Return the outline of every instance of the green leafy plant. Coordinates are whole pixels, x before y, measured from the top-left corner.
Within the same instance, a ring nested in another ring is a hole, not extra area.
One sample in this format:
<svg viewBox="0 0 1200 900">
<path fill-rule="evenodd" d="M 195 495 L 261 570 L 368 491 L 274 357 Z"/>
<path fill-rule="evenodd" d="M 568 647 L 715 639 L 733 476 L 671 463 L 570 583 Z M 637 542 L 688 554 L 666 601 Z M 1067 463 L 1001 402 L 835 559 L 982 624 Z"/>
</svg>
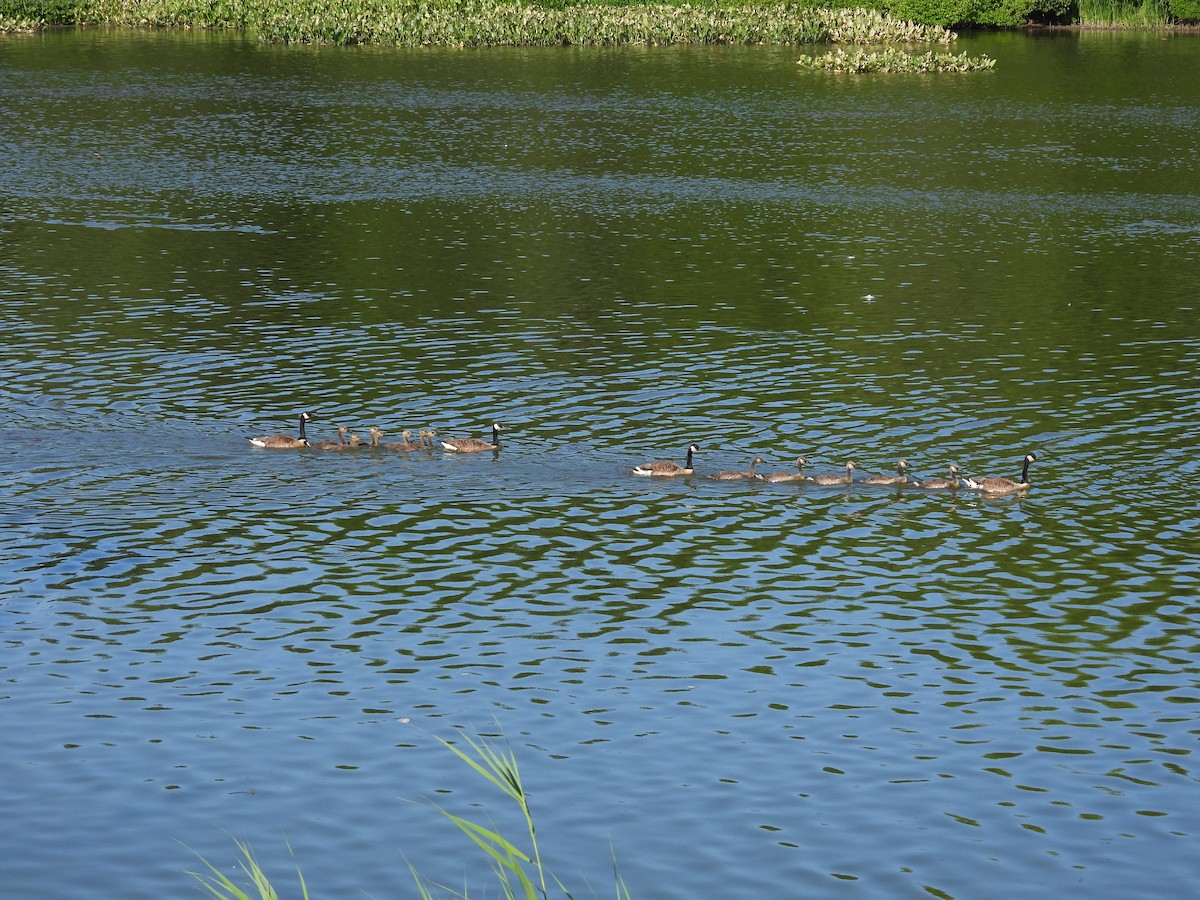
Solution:
<svg viewBox="0 0 1200 900">
<path fill-rule="evenodd" d="M 1170 0 L 1169 7 L 1169 11 L 1172 18 L 1178 21 L 1194 23 L 1200 23 L 1200 0 Z"/>
</svg>

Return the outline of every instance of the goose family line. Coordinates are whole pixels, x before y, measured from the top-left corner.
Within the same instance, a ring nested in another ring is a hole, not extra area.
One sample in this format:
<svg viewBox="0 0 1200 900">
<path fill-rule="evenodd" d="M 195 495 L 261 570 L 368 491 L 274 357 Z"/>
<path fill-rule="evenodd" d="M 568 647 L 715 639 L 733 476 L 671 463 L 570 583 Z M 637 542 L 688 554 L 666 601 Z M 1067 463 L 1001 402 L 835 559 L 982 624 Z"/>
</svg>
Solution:
<svg viewBox="0 0 1200 900">
<path fill-rule="evenodd" d="M 909 475 L 909 462 L 900 458 L 895 465 L 895 474 L 873 475 L 854 481 L 856 463 L 852 460 L 845 462 L 845 475 L 807 475 L 804 470 L 809 461 L 803 456 L 796 458 L 796 472 L 773 472 L 765 475 L 756 473 L 756 466 L 767 462 L 762 456 L 752 457 L 747 470 L 723 470 L 706 476 L 712 480 L 725 481 L 741 480 L 774 483 L 798 482 L 822 486 L 848 486 L 855 484 L 878 486 L 907 486 L 928 490 L 968 490 L 990 495 L 1000 495 L 1027 490 L 1031 485 L 1029 475 L 1030 464 L 1038 459 L 1034 452 L 1024 455 L 1020 480 L 998 477 L 975 478 L 965 475 L 956 464 L 949 467 L 949 478 L 916 478 Z M 500 450 L 500 433 L 505 427 L 499 422 L 491 423 L 491 439 L 440 437 L 434 428 L 420 429 L 414 442 L 411 429 L 401 431 L 402 441 L 382 443 L 386 432 L 374 425 L 369 428 L 370 440 L 364 439 L 343 426 L 336 426 L 337 439 L 309 440 L 305 426 L 316 418 L 308 411 L 299 415 L 299 436 L 279 434 L 248 439 L 252 446 L 267 449 L 313 449 L 322 451 L 341 452 L 364 448 L 396 452 L 433 451 L 439 446 L 446 451 L 456 453 L 475 453 Z M 702 451 L 697 443 L 687 446 L 685 463 L 664 460 L 635 464 L 628 469 L 632 475 L 647 477 L 672 477 L 695 475 L 694 456 Z"/>
<path fill-rule="evenodd" d="M 1031 463 L 1037 460 L 1036 453 L 1030 452 L 1023 457 L 1021 474 L 1019 480 L 1000 477 L 975 478 L 964 475 L 956 464 L 949 467 L 949 478 L 933 478 L 923 479 L 908 476 L 909 462 L 903 458 L 896 462 L 896 475 L 875 475 L 854 481 L 856 465 L 853 460 L 845 462 L 845 475 L 807 475 L 804 470 L 809 461 L 803 456 L 796 458 L 796 472 L 774 472 L 764 475 L 755 473 L 756 465 L 764 463 L 763 457 L 755 455 L 746 471 L 734 470 L 721 471 L 707 476 L 715 480 L 748 480 L 772 483 L 799 482 L 823 486 L 848 486 L 854 484 L 885 486 L 907 486 L 928 490 L 966 490 L 988 495 L 1002 495 L 1026 490 L 1031 486 L 1029 471 Z M 694 457 L 702 449 L 694 443 L 687 448 L 685 464 L 681 465 L 672 461 L 659 461 L 636 464 L 629 469 L 632 475 L 651 477 L 668 477 L 689 476 L 695 474 Z"/>
<path fill-rule="evenodd" d="M 309 440 L 306 429 L 307 424 L 316 418 L 311 412 L 302 412 L 299 417 L 299 436 L 280 434 L 247 439 L 252 446 L 265 449 L 311 449 L 334 452 L 340 452 L 363 448 L 400 452 L 436 449 L 435 437 L 443 450 L 459 453 L 473 453 L 500 449 L 500 432 L 505 428 L 499 421 L 491 424 L 491 441 L 475 438 L 439 437 L 436 429 L 419 429 L 416 442 L 412 440 L 412 431 L 407 429 L 401 432 L 402 441 L 382 443 L 381 439 L 386 435 L 385 431 L 375 426 L 369 428 L 370 440 L 364 439 L 357 434 L 346 436 L 350 430 L 343 426 L 336 426 L 337 439 Z"/>
</svg>

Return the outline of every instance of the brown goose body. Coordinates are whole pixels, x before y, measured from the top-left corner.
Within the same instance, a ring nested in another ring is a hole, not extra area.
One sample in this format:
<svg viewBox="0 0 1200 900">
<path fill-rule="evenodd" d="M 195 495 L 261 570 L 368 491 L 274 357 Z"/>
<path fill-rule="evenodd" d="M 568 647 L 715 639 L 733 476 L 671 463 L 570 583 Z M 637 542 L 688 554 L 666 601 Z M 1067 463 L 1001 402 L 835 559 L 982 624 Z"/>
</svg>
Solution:
<svg viewBox="0 0 1200 900">
<path fill-rule="evenodd" d="M 855 466 L 854 462 L 848 461 L 846 464 L 846 476 L 824 475 L 814 476 L 808 479 L 811 483 L 824 486 L 847 485 L 852 483 Z"/>
<path fill-rule="evenodd" d="M 344 426 L 337 426 L 338 440 L 324 439 L 310 443 L 311 448 L 326 451 L 336 451 L 347 447 L 346 435 L 349 429 Z"/>
<path fill-rule="evenodd" d="M 428 449 L 428 446 L 422 438 L 417 441 L 412 441 L 412 434 L 411 430 L 406 429 L 401 432 L 403 440 L 399 441 L 391 442 L 381 445 L 383 449 L 395 452 L 411 452 L 411 451 Z M 422 430 L 421 434 L 422 436 L 426 433 Z"/>
<path fill-rule="evenodd" d="M 708 477 L 714 480 L 762 480 L 762 476 L 756 475 L 754 471 L 756 465 L 766 461 L 760 456 L 755 456 L 750 462 L 748 471 L 730 470 L 726 470 L 715 473 Z"/>
<path fill-rule="evenodd" d="M 897 475 L 878 475 L 859 480 L 859 484 L 878 485 L 896 485 L 908 483 L 906 472 L 908 465 L 907 460 L 901 459 L 897 463 Z"/>
<path fill-rule="evenodd" d="M 441 446 L 448 451 L 462 453 L 473 453 L 500 449 L 500 443 L 499 432 L 505 427 L 500 423 L 492 423 L 492 441 L 473 438 L 458 439 L 454 438 L 444 438 L 440 440 Z"/>
<path fill-rule="evenodd" d="M 1029 479 L 1029 468 L 1031 463 L 1037 459 L 1037 455 L 1031 452 L 1026 454 L 1023 460 L 1022 474 L 1019 481 L 998 477 L 993 477 L 978 479 L 966 477 L 961 477 L 961 484 L 964 489 L 980 491 L 985 494 L 999 495 L 1028 489 L 1031 485 Z"/>
<path fill-rule="evenodd" d="M 287 449 L 302 448 L 310 446 L 306 435 L 305 424 L 313 418 L 312 413 L 302 412 L 299 418 L 299 437 L 280 434 L 248 439 L 252 446 L 270 449 Z"/>
<path fill-rule="evenodd" d="M 959 488 L 960 474 L 960 469 L 955 465 L 951 465 L 949 469 L 950 479 L 938 478 L 934 478 L 922 480 L 918 479 L 914 479 L 910 482 L 915 487 L 934 490 L 955 490 Z"/>
<path fill-rule="evenodd" d="M 700 451 L 700 447 L 693 443 L 687 449 L 686 463 L 682 466 L 672 461 L 657 461 L 635 465 L 631 469 L 631 474 L 650 477 L 669 477 L 690 475 L 694 473 L 693 462 L 693 455 Z"/>
<path fill-rule="evenodd" d="M 802 455 L 796 459 L 797 472 L 774 472 L 762 477 L 765 481 L 770 483 L 791 482 L 800 482 L 808 480 L 803 471 L 807 461 Z"/>
</svg>

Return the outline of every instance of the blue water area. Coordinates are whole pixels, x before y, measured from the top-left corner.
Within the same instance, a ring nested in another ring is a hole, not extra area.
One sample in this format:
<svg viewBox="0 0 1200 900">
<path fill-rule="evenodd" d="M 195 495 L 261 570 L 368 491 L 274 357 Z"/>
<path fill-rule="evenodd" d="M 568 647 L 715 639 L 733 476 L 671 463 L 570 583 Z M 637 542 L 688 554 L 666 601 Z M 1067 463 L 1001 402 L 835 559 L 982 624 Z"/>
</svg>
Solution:
<svg viewBox="0 0 1200 900">
<path fill-rule="evenodd" d="M 313 897 L 416 897 L 412 872 L 473 896 L 499 896 L 486 856 L 437 809 L 477 821 L 532 849 L 514 804 L 442 745 L 464 734 L 513 751 L 548 868 L 577 896 L 608 896 L 619 876 L 634 897 L 1168 897 L 1200 893 L 1197 676 L 1200 192 L 1195 36 L 1072 33 L 964 35 L 960 49 L 997 58 L 993 73 L 855 78 L 800 70 L 792 47 L 541 48 L 462 51 L 271 46 L 241 35 L 104 30 L 0 37 L 0 369 L 0 804 L 0 897 L 189 896 L 206 860 L 242 883 L 235 839 L 246 841 L 285 896 L 299 896 L 298 868 Z M 439 438 L 501 436 L 499 451 L 259 450 L 247 438 L 297 432 L 303 410 L 309 439 L 435 429 Z M 1018 476 L 1030 451 L 1029 489 L 996 495 L 860 483 L 907 460 L 912 476 Z M 709 479 L 758 457 L 758 472 L 842 473 L 855 461 L 853 485 Z M 695 442 L 694 475 L 643 479 L 632 465 L 683 460 Z"/>
</svg>

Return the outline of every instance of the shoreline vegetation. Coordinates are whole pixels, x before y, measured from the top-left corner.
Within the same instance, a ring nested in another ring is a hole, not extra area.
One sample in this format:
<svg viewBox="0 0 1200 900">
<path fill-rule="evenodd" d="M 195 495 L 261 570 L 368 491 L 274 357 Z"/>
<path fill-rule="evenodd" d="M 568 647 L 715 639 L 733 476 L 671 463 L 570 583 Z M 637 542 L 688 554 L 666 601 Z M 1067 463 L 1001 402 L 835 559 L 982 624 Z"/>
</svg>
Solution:
<svg viewBox="0 0 1200 900">
<path fill-rule="evenodd" d="M 275 42 L 457 47 L 516 46 L 723 44 L 869 44 L 934 43 L 949 44 L 957 36 L 945 26 L 900 19 L 874 9 L 825 9 L 790 0 L 775 3 L 573 2 L 516 2 L 505 0 L 200 0 L 0 0 L 0 21 L 15 24 L 7 30 L 37 30 L 58 25 L 238 29 Z M 58 15 L 30 16 L 39 7 Z"/>
<path fill-rule="evenodd" d="M 949 44 L 956 38 L 951 28 L 1004 28 L 1063 25 L 1104 28 L 1170 28 L 1200 21 L 1200 0 L 868 0 L 869 7 L 832 9 L 817 5 L 821 0 L 575 0 L 215 0 L 0 0 L 0 32 L 34 32 L 57 26 L 145 27 L 227 29 L 251 33 L 262 40 L 292 43 L 467 47 L 510 46 L 720 44 Z M 926 71 L 961 70 L 962 61 L 926 60 Z M 861 54 L 828 54 L 820 68 L 831 68 L 851 58 L 862 60 Z M 879 71 L 899 70 L 894 52 L 874 61 Z"/>
</svg>

